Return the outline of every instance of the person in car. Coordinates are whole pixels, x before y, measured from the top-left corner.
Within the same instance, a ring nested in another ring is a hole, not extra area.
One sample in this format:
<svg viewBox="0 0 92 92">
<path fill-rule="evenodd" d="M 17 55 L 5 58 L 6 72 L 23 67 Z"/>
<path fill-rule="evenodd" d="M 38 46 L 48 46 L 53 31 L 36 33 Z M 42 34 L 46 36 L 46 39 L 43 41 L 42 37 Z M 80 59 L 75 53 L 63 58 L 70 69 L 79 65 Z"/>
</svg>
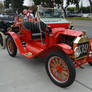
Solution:
<svg viewBox="0 0 92 92">
<path fill-rule="evenodd" d="M 31 10 L 30 9 L 26 10 L 28 9 L 24 9 L 23 12 L 24 16 L 25 14 L 24 21 L 29 21 L 33 22 L 34 20 L 34 15 L 33 15 Z"/>
</svg>

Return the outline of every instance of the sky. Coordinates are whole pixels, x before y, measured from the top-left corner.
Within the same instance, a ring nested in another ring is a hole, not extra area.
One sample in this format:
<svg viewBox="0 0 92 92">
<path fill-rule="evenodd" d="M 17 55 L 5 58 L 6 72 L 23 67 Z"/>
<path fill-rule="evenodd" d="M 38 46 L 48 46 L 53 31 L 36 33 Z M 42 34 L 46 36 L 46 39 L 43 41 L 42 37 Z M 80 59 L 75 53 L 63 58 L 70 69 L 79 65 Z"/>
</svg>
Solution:
<svg viewBox="0 0 92 92">
<path fill-rule="evenodd" d="M 89 5 L 89 0 L 80 0 L 82 1 L 84 6 L 89 6 L 90 4 Z"/>
<path fill-rule="evenodd" d="M 83 6 L 89 6 L 90 5 L 88 0 L 80 0 L 83 2 Z M 1 2 L 5 0 L 0 0 Z M 70 5 L 71 8 L 73 5 Z M 31 2 L 33 0 L 30 0 Z M 27 0 L 24 1 L 29 1 Z M 63 0 L 65 1 L 67 0 Z"/>
<path fill-rule="evenodd" d="M 80 0 L 80 6 L 82 1 L 83 6 L 85 6 L 85 7 L 90 5 L 88 0 Z M 73 7 L 75 5 L 71 5 L 68 7 Z M 65 2 L 67 1 L 65 0 L 64 0 Z M 65 5 L 65 4 L 64 3 L 64 5 Z"/>
</svg>

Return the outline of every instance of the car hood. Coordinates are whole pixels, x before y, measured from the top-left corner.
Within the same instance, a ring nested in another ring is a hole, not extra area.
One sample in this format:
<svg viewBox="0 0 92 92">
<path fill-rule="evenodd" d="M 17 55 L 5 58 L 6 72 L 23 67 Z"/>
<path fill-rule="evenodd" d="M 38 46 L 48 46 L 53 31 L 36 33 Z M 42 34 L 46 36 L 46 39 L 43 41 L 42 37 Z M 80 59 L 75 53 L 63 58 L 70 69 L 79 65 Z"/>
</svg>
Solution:
<svg viewBox="0 0 92 92">
<path fill-rule="evenodd" d="M 73 30 L 62 28 L 53 28 L 52 30 L 52 34 L 58 34 L 56 33 L 61 34 L 71 36 L 78 37 L 84 33 L 82 32 L 77 30 Z"/>
</svg>

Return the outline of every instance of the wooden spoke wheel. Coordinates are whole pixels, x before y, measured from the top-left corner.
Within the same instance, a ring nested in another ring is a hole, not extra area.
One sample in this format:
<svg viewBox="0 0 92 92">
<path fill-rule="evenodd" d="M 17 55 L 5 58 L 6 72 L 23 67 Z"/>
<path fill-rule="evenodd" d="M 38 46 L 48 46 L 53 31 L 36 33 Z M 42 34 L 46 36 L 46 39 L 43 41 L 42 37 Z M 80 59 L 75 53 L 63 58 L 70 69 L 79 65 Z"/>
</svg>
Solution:
<svg viewBox="0 0 92 92">
<path fill-rule="evenodd" d="M 50 73 L 55 80 L 61 83 L 63 83 L 67 81 L 69 77 L 69 72 L 68 68 L 66 64 L 62 59 L 62 58 L 56 56 L 52 56 L 54 57 L 51 57 L 51 60 L 50 58 L 48 66 Z"/>
<path fill-rule="evenodd" d="M 65 53 L 57 51 L 58 52 L 54 52 L 49 55 L 47 60 L 46 69 L 49 76 L 52 81 L 57 85 L 61 87 L 68 87 L 69 86 L 74 82 L 76 73 L 75 70 L 75 68 L 72 62 L 72 61 Z"/>
</svg>

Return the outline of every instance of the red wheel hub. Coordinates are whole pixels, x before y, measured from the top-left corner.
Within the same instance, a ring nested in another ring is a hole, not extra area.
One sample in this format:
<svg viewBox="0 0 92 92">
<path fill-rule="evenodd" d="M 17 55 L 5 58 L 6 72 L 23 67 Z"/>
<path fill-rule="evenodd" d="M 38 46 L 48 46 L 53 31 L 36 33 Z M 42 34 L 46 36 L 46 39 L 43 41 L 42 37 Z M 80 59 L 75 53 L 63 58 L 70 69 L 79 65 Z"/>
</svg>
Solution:
<svg viewBox="0 0 92 92">
<path fill-rule="evenodd" d="M 62 69 L 61 66 L 57 65 L 56 68 L 57 72 L 59 72 L 60 73 Z"/>
<path fill-rule="evenodd" d="M 61 83 L 66 82 L 68 80 L 69 76 L 69 72 L 68 68 L 66 64 L 61 57 L 55 56 L 51 57 L 51 59 L 49 61 L 49 65 L 48 65 L 51 76 L 57 81 Z"/>
</svg>

